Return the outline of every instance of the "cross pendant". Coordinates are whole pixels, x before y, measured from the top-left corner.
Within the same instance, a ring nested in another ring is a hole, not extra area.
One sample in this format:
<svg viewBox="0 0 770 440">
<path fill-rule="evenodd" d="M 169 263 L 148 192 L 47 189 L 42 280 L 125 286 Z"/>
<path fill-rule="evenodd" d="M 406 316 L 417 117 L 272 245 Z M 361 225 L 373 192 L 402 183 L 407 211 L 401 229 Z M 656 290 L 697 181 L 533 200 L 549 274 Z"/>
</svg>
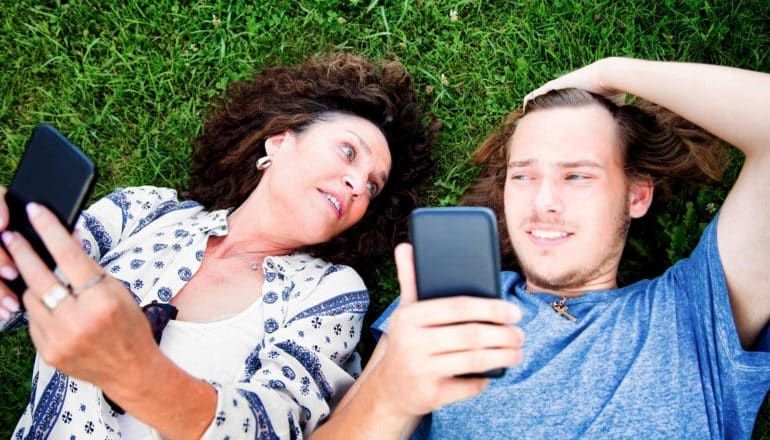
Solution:
<svg viewBox="0 0 770 440">
<path fill-rule="evenodd" d="M 554 302 L 548 303 L 554 311 L 558 315 L 575 323 L 576 318 L 572 315 L 567 312 L 569 307 L 565 304 L 566 300 L 567 299 L 563 298 L 558 302 Z"/>
</svg>

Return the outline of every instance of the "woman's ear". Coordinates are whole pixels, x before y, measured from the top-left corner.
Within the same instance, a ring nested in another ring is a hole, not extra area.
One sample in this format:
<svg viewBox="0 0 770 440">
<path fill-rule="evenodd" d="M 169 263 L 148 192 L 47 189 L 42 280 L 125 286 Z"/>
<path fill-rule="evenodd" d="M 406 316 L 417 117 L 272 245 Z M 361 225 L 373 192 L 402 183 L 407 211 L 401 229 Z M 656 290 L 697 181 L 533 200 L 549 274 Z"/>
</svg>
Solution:
<svg viewBox="0 0 770 440">
<path fill-rule="evenodd" d="M 654 190 L 654 183 L 652 179 L 648 178 L 633 178 L 629 190 L 629 213 L 632 218 L 639 218 L 645 215 L 652 203 Z"/>
<path fill-rule="evenodd" d="M 270 156 L 274 155 L 287 141 L 291 139 L 292 135 L 290 131 L 286 129 L 286 131 L 270 136 L 265 139 L 265 144 L 266 154 Z"/>
</svg>

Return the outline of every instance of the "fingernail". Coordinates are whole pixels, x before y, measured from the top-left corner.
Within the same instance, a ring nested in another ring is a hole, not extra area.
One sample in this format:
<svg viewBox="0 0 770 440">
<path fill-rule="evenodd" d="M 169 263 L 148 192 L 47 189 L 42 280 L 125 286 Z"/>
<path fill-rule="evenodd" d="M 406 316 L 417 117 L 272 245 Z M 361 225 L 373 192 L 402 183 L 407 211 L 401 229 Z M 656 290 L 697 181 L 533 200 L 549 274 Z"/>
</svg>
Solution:
<svg viewBox="0 0 770 440">
<path fill-rule="evenodd" d="M 40 207 L 37 203 L 31 202 L 26 205 L 26 211 L 29 218 L 36 218 L 40 213 L 41 212 Z"/>
<path fill-rule="evenodd" d="M 1 237 L 5 245 L 8 246 L 14 241 L 13 233 L 12 233 L 8 231 L 4 231 Z"/>
<path fill-rule="evenodd" d="M 3 308 L 0 308 L 0 320 L 6 320 L 10 318 L 11 316 L 11 312 Z"/>
<path fill-rule="evenodd" d="M 12 312 L 16 312 L 19 311 L 19 305 L 18 301 L 14 298 L 9 296 L 7 296 L 2 299 L 2 304 L 4 307 Z"/>
<path fill-rule="evenodd" d="M 17 278 L 18 276 L 18 271 L 14 268 L 10 266 L 3 266 L 1 267 L 0 268 L 0 276 L 5 279 L 8 280 L 13 280 Z"/>
</svg>

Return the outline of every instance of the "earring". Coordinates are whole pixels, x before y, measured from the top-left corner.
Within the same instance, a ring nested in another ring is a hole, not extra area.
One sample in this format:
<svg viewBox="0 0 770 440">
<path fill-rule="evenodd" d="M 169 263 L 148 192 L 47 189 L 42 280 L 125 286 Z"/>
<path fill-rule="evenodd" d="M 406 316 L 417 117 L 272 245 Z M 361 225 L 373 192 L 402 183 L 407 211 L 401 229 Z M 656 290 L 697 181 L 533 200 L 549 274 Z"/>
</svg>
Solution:
<svg viewBox="0 0 770 440">
<path fill-rule="evenodd" d="M 270 167 L 272 163 L 272 158 L 268 155 L 267 155 L 260 157 L 256 162 L 256 166 L 257 170 L 263 171 Z"/>
</svg>

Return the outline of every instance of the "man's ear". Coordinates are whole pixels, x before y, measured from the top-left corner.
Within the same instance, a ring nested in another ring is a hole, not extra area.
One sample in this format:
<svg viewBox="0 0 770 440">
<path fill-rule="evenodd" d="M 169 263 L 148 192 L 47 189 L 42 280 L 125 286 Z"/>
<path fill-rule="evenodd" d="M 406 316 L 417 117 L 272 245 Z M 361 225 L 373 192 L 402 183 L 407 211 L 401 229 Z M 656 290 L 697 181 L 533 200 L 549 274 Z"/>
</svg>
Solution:
<svg viewBox="0 0 770 440">
<path fill-rule="evenodd" d="M 629 213 L 632 218 L 639 218 L 645 215 L 652 203 L 654 190 L 654 181 L 650 178 L 633 178 L 629 188 Z"/>
<path fill-rule="evenodd" d="M 288 130 L 283 132 L 270 136 L 265 139 L 265 147 L 267 155 L 273 156 L 291 137 L 292 133 Z"/>
</svg>

